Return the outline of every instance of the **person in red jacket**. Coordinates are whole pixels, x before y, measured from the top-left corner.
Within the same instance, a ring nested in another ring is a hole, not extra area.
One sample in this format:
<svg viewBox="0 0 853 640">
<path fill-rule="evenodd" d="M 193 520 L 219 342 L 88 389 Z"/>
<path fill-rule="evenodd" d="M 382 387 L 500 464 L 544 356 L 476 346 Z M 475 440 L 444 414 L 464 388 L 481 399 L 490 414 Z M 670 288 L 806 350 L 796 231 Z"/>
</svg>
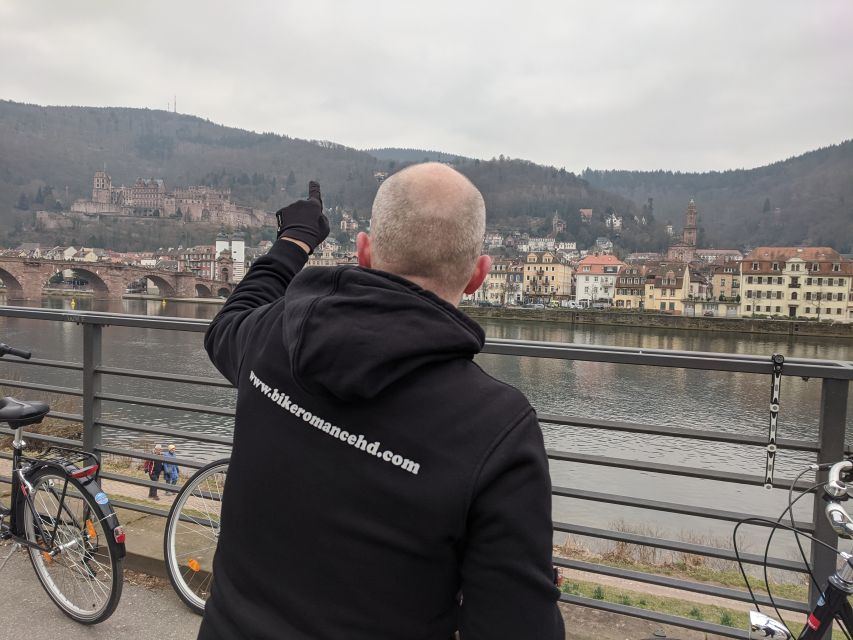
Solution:
<svg viewBox="0 0 853 640">
<path fill-rule="evenodd" d="M 440 163 L 408 167 L 382 182 L 373 205 L 370 233 L 357 235 L 358 267 L 304 267 L 309 255 L 329 233 L 318 183 L 309 184 L 309 197 L 279 211 L 279 241 L 254 264 L 208 328 L 204 343 L 213 363 L 238 389 L 233 451 L 223 501 L 220 535 L 214 561 L 214 581 L 199 634 L 201 640 L 260 638 L 298 640 L 448 640 L 457 629 L 463 640 L 563 640 L 564 632 L 552 566 L 551 484 L 542 435 L 534 410 L 520 391 L 491 377 L 472 360 L 484 345 L 484 330 L 456 308 L 463 294 L 477 291 L 490 269 L 490 257 L 480 255 L 485 225 L 485 205 L 479 192 L 463 175 Z"/>
</svg>

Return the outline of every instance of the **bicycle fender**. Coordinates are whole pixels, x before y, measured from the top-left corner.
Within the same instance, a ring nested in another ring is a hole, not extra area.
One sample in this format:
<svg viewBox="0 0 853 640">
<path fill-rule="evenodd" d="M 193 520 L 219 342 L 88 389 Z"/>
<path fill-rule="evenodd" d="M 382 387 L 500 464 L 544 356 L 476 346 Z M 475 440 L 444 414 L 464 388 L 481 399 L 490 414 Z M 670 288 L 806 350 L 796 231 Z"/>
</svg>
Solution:
<svg viewBox="0 0 853 640">
<path fill-rule="evenodd" d="M 101 488 L 94 475 L 81 478 L 73 478 L 79 487 L 91 497 L 97 509 L 96 516 L 101 523 L 106 535 L 112 536 L 117 544 L 117 554 L 119 558 L 124 558 L 126 554 L 126 547 L 124 541 L 124 531 L 106 493 Z M 66 467 L 54 461 L 37 461 L 31 468 L 30 475 L 43 468 L 52 468 L 61 475 L 69 475 L 78 469 L 73 464 Z"/>
</svg>

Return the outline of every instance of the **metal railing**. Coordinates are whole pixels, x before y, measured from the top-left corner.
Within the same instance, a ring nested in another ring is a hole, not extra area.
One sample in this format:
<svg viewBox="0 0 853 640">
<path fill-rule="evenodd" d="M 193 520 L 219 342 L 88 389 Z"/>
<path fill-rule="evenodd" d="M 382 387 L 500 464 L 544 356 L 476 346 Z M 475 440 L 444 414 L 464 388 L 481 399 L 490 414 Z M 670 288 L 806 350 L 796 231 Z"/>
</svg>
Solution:
<svg viewBox="0 0 853 640">
<path fill-rule="evenodd" d="M 140 316 L 0 306 L 0 317 L 74 323 L 82 327 L 83 361 L 79 363 L 35 358 L 29 361 L 8 360 L 18 365 L 52 368 L 82 373 L 82 384 L 77 388 L 0 379 L 0 386 L 71 395 L 82 399 L 82 415 L 51 411 L 53 417 L 82 424 L 82 441 L 30 433 L 29 438 L 83 449 L 98 454 L 112 454 L 137 459 L 155 459 L 197 469 L 205 464 L 191 459 L 157 457 L 153 453 L 103 444 L 104 428 L 231 446 L 232 438 L 102 417 L 102 403 L 113 402 L 231 417 L 235 409 L 106 392 L 102 389 L 104 378 L 115 377 L 222 388 L 231 387 L 225 379 L 147 371 L 102 364 L 102 332 L 116 326 L 203 333 L 209 324 L 206 320 Z M 545 358 L 770 375 L 773 369 L 770 357 L 715 353 L 693 352 L 489 339 L 482 353 L 510 356 Z M 822 380 L 818 436 L 816 440 L 778 439 L 778 449 L 811 453 L 818 463 L 837 461 L 844 448 L 849 380 L 853 379 L 853 362 L 790 358 L 785 361 L 783 375 Z M 731 444 L 755 448 L 768 448 L 767 438 L 726 432 L 544 414 L 538 415 L 543 424 Z M 601 469 L 612 468 L 761 487 L 765 485 L 765 476 L 550 449 L 547 456 L 552 460 L 587 465 Z M 553 486 L 553 496 L 602 504 L 623 505 L 655 512 L 668 512 L 732 523 L 755 514 L 580 489 L 569 486 Z M 725 560 L 736 560 L 731 549 L 642 534 L 554 521 L 555 532 Z M 561 567 L 604 576 L 610 576 L 744 602 L 750 601 L 747 591 L 558 556 L 554 563 Z M 749 638 L 745 631 L 718 624 L 661 613 L 629 605 L 564 593 L 560 598 L 564 602 L 732 638 Z M 811 521 L 797 523 L 800 528 L 835 548 L 839 540 L 824 518 L 821 501 L 815 499 Z M 835 567 L 836 554 L 820 545 L 812 545 L 810 562 L 816 575 L 829 576 Z M 103 472 L 106 479 L 165 490 L 173 489 L 172 485 L 112 472 Z M 802 562 L 770 557 L 767 567 L 801 573 L 807 572 Z M 165 517 L 166 511 L 120 499 L 112 501 L 116 506 Z M 790 611 L 807 612 L 808 603 L 777 599 L 777 603 Z M 742 553 L 740 558 L 753 565 L 764 564 L 763 555 Z M 776 478 L 771 486 L 787 489 L 790 480 Z M 810 601 L 814 602 L 820 594 L 811 586 Z M 758 594 L 759 602 L 769 603 L 768 597 Z"/>
</svg>

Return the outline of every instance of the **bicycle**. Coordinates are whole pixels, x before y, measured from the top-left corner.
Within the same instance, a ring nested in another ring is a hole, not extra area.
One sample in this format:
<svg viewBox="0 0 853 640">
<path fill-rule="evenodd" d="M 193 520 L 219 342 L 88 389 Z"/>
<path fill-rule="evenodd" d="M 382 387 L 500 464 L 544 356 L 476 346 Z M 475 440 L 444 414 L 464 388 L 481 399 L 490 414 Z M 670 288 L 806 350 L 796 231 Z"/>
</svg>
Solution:
<svg viewBox="0 0 853 640">
<path fill-rule="evenodd" d="M 10 506 L 0 505 L 0 540 L 12 540 L 11 550 L 0 563 L 1 570 L 17 549 L 25 548 L 38 578 L 48 595 L 67 616 L 82 624 L 94 624 L 106 620 L 114 611 L 120 599 L 123 584 L 122 561 L 125 555 L 125 533 L 99 483 L 99 460 L 90 453 L 54 446 L 38 456 L 24 456 L 23 428 L 42 421 L 51 408 L 44 402 L 28 402 L 5 397 L 0 400 L 0 421 L 14 429 Z M 29 359 L 31 354 L 0 343 L 0 359 L 7 354 Z"/>
<path fill-rule="evenodd" d="M 759 633 L 754 637 L 792 640 L 794 636 L 775 604 L 766 575 L 766 563 L 773 532 L 778 528 L 793 531 L 801 554 L 813 583 L 819 585 L 809 566 L 803 549 L 799 541 L 799 536 L 806 537 L 814 543 L 823 545 L 831 549 L 844 559 L 844 563 L 833 575 L 828 577 L 815 606 L 808 615 L 798 640 L 818 640 L 824 637 L 834 621 L 839 622 L 845 635 L 850 638 L 853 631 L 853 609 L 847 598 L 853 594 L 853 555 L 842 552 L 798 530 L 793 517 L 793 505 L 802 497 L 823 486 L 824 499 L 826 503 L 825 514 L 832 528 L 840 538 L 853 539 L 853 521 L 841 504 L 848 499 L 848 483 L 853 481 L 853 462 L 849 459 L 833 464 L 811 465 L 794 480 L 789 491 L 788 507 L 776 521 L 763 518 L 747 518 L 738 522 L 733 533 L 734 550 L 740 570 L 757 611 L 750 611 L 750 633 Z M 772 618 L 761 612 L 738 553 L 736 534 L 739 526 L 746 523 L 760 523 L 773 525 L 765 550 L 765 581 L 769 599 L 779 619 Z M 829 468 L 828 477 L 826 483 L 817 483 L 792 500 L 793 489 L 797 481 L 808 471 L 816 471 Z M 791 525 L 781 524 L 787 513 L 791 515 Z"/>
<path fill-rule="evenodd" d="M 223 459 L 212 462 L 198 470 L 181 489 L 176 497 L 168 515 L 164 537 L 164 554 L 169 579 L 180 598 L 195 613 L 202 615 L 213 580 L 213 558 L 218 540 L 223 490 L 227 476 L 229 460 Z"/>
</svg>

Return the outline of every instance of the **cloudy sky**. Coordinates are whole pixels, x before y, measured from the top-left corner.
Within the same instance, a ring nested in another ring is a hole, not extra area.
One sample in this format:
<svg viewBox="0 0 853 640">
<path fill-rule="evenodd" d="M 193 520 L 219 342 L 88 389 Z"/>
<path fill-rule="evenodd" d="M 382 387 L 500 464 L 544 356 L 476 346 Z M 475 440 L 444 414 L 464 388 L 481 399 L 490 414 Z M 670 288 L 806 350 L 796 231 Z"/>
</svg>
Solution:
<svg viewBox="0 0 853 640">
<path fill-rule="evenodd" d="M 0 0 L 0 98 L 43 104 L 168 108 L 177 94 L 177 110 L 236 127 L 334 141 L 358 148 L 395 146 L 437 149 L 486 159 L 502 153 L 577 171 L 585 167 L 700 170 L 758 166 L 853 137 L 853 3 L 849 0 L 645 0 L 602 1 L 402 0 L 164 1 Z"/>
</svg>

